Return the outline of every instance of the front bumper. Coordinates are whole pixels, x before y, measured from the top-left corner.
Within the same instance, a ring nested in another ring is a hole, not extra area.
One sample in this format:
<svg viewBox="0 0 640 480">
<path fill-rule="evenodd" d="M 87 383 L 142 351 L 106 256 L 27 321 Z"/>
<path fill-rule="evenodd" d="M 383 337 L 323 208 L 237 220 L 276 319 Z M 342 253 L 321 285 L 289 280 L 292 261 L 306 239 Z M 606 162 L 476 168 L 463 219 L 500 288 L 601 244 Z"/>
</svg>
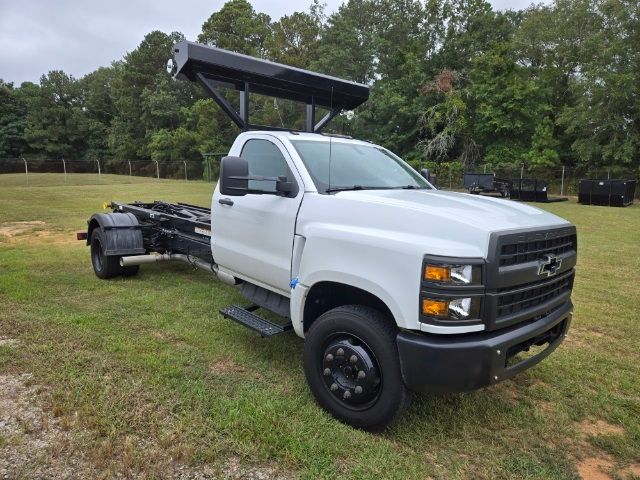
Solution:
<svg viewBox="0 0 640 480">
<path fill-rule="evenodd" d="M 552 352 L 562 341 L 566 335 L 571 319 L 572 305 L 570 299 L 550 313 L 534 321 L 493 332 L 483 332 L 452 336 L 418 334 L 411 332 L 400 332 L 396 338 L 404 382 L 410 390 L 421 392 L 460 392 L 473 390 L 500 382 L 538 363 Z M 516 355 L 534 345 L 547 346 L 542 351 L 521 361 L 516 361 Z"/>
</svg>

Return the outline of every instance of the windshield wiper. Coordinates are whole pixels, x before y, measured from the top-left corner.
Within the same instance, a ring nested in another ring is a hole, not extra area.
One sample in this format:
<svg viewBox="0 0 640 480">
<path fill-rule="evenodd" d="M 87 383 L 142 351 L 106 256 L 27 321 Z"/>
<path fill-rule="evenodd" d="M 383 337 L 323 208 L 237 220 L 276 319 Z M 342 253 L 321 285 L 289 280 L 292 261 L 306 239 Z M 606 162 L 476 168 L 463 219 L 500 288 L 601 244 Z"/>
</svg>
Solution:
<svg viewBox="0 0 640 480">
<path fill-rule="evenodd" d="M 353 186 L 337 187 L 328 188 L 324 191 L 327 193 L 346 191 L 365 190 L 372 190 L 391 189 L 395 187 L 379 186 L 371 186 L 355 185 L 351 185 Z"/>
<path fill-rule="evenodd" d="M 346 191 L 369 190 L 381 190 L 404 189 L 428 189 L 428 187 L 424 187 L 412 185 L 396 186 L 371 186 L 355 185 L 350 186 L 328 188 L 324 191 L 327 193 Z"/>
</svg>

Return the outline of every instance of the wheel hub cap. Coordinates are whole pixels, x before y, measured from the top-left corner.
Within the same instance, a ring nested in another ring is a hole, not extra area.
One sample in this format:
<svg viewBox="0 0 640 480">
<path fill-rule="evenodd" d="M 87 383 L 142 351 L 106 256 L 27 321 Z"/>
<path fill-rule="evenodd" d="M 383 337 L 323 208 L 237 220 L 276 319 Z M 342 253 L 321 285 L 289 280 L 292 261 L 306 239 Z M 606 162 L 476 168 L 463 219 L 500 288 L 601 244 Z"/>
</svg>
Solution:
<svg viewBox="0 0 640 480">
<path fill-rule="evenodd" d="M 352 406 L 358 406 L 370 402 L 376 398 L 379 392 L 380 376 L 375 359 L 364 346 L 355 344 L 351 338 L 340 338 L 332 341 L 326 348 L 323 355 L 322 372 L 324 382 L 331 393 L 341 401 Z"/>
</svg>

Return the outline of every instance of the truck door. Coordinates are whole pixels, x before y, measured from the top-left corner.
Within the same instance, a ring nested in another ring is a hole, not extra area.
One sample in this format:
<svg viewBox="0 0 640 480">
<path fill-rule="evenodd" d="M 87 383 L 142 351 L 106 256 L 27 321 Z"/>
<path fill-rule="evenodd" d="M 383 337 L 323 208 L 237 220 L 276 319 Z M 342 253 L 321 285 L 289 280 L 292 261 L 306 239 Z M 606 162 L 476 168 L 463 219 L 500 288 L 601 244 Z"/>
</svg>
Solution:
<svg viewBox="0 0 640 480">
<path fill-rule="evenodd" d="M 293 197 L 262 194 L 251 194 L 235 197 L 226 197 L 216 188 L 212 201 L 212 250 L 214 261 L 219 265 L 240 278 L 278 290 L 288 295 L 290 291 L 291 258 L 297 213 L 303 196 L 304 187 L 287 151 L 279 140 L 271 135 L 254 135 L 243 144 L 240 156 L 248 161 L 250 175 L 259 175 L 267 177 L 287 176 L 288 181 L 297 184 L 297 194 Z M 263 181 L 249 181 L 249 189 L 275 190 L 275 182 Z"/>
</svg>

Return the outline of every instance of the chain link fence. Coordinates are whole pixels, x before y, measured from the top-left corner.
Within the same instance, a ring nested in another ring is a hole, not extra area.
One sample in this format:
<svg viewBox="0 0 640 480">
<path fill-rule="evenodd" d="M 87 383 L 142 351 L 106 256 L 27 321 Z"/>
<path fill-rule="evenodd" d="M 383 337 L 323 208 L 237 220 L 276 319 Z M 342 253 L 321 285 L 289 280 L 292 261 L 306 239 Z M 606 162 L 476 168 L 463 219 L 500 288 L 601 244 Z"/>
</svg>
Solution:
<svg viewBox="0 0 640 480">
<path fill-rule="evenodd" d="M 204 155 L 202 160 L 168 161 L 107 159 L 103 160 L 31 159 L 20 158 L 0 159 L 0 183 L 7 186 L 14 185 L 38 186 L 55 185 L 85 185 L 105 183 L 137 183 L 165 179 L 214 182 L 218 179 L 220 159 L 227 153 L 212 153 Z M 484 165 L 470 170 L 474 173 L 493 173 L 496 177 L 508 180 L 523 179 L 541 179 L 549 182 L 548 191 L 550 195 L 572 196 L 577 195 L 579 179 L 619 179 L 640 181 L 640 171 L 620 168 L 604 168 L 594 169 L 560 166 L 548 169 L 529 169 L 524 165 L 511 167 Z M 462 165 L 456 162 L 429 164 L 431 174 L 435 176 L 435 183 L 440 189 L 464 190 Z M 640 188 L 637 187 L 635 196 L 640 199 Z"/>
<path fill-rule="evenodd" d="M 0 183 L 9 186 L 13 185 L 17 186 L 78 185 L 87 185 L 105 183 L 137 183 L 165 179 L 217 182 L 220 160 L 226 153 L 205 154 L 203 160 L 166 161 L 113 159 L 91 160 L 43 159 L 10 158 L 0 159 Z"/>
</svg>

